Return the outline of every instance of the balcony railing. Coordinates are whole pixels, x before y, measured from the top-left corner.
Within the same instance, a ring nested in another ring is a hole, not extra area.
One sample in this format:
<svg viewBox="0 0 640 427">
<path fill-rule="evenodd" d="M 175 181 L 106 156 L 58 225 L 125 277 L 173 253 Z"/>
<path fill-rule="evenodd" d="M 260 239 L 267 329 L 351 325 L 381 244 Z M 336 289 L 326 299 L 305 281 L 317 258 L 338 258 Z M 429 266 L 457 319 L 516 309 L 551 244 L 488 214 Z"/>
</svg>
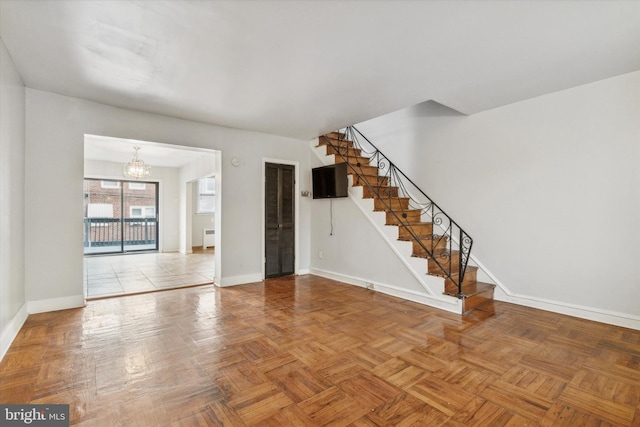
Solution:
<svg viewBox="0 0 640 427">
<path fill-rule="evenodd" d="M 125 246 L 155 245 L 157 237 L 157 223 L 156 218 L 84 218 L 84 248 L 97 247 L 120 246 L 123 242 Z"/>
</svg>

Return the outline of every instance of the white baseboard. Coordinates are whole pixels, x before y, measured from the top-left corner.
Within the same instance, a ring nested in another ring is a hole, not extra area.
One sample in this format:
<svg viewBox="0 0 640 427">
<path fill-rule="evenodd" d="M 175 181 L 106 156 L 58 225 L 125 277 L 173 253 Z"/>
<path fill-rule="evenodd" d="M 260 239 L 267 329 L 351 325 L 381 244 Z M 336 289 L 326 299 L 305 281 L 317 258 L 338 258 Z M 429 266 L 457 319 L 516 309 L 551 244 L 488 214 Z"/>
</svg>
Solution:
<svg viewBox="0 0 640 427">
<path fill-rule="evenodd" d="M 262 281 L 262 277 L 260 273 L 252 274 L 238 276 L 224 277 L 221 278 L 219 286 L 222 287 L 233 286 L 243 284 L 253 283 Z"/>
<path fill-rule="evenodd" d="M 83 307 L 86 305 L 84 295 L 76 295 L 72 296 L 31 301 L 27 301 L 28 313 L 31 314 L 46 312 Z"/>
<path fill-rule="evenodd" d="M 311 273 L 311 270 L 309 269 L 299 269 L 296 274 L 299 275 L 306 275 Z"/>
<path fill-rule="evenodd" d="M 629 314 L 610 311 L 602 309 L 543 299 L 535 297 L 512 294 L 495 294 L 496 300 L 502 301 L 543 310 L 589 320 L 632 329 L 640 330 L 640 316 L 636 316 Z"/>
<path fill-rule="evenodd" d="M 25 302 L 16 314 L 9 322 L 0 336 L 0 361 L 1 361 L 24 324 L 28 316 L 27 304 Z"/>
<path fill-rule="evenodd" d="M 436 298 L 426 293 L 422 293 L 411 290 L 400 288 L 396 286 L 380 283 L 365 279 L 334 272 L 318 269 L 311 268 L 310 273 L 319 276 L 356 286 L 366 288 L 368 284 L 373 284 L 373 290 L 385 294 L 440 309 L 450 312 L 460 314 L 462 313 L 462 305 L 459 299 L 451 297 Z"/>
</svg>

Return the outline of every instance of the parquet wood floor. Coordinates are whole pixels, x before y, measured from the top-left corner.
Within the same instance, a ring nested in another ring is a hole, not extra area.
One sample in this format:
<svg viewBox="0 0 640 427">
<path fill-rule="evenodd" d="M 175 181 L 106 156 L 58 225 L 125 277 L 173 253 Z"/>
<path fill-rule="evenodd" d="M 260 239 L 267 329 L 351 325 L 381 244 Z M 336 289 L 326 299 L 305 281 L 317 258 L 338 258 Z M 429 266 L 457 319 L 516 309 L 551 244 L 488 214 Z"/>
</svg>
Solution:
<svg viewBox="0 0 640 427">
<path fill-rule="evenodd" d="M 513 426 L 640 426 L 640 332 L 499 302 L 465 317 L 310 275 L 226 288 L 202 287 L 92 301 L 86 308 L 31 315 L 0 365 L 0 403 L 70 403 L 72 425 L 97 426 Z"/>
</svg>

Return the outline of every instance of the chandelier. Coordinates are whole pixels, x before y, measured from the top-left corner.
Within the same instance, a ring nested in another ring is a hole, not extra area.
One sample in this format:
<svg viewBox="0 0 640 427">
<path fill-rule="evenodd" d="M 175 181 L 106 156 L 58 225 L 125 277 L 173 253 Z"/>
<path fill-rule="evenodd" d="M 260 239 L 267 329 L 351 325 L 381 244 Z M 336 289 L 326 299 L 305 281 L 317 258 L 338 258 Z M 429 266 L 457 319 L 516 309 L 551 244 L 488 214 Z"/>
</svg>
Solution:
<svg viewBox="0 0 640 427">
<path fill-rule="evenodd" d="M 130 162 L 123 165 L 123 172 L 125 177 L 137 179 L 144 178 L 150 176 L 151 171 L 151 167 L 138 158 L 138 153 L 139 147 L 134 147 L 135 152 L 134 157 Z"/>
</svg>

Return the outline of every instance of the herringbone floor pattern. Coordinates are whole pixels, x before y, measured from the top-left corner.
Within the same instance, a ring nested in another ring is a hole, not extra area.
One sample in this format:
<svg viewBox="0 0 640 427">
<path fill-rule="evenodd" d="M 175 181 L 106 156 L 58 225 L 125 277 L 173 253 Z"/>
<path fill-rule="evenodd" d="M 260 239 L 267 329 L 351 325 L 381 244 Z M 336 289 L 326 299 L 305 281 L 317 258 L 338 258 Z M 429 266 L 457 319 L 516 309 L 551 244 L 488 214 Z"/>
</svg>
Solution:
<svg viewBox="0 0 640 427">
<path fill-rule="evenodd" d="M 228 288 L 201 287 L 93 301 L 85 308 L 30 316 L 0 365 L 0 403 L 70 403 L 72 425 L 101 426 L 327 426 L 640 426 L 640 332 L 498 302 L 487 310 L 463 317 L 315 276 L 300 276 Z"/>
</svg>

